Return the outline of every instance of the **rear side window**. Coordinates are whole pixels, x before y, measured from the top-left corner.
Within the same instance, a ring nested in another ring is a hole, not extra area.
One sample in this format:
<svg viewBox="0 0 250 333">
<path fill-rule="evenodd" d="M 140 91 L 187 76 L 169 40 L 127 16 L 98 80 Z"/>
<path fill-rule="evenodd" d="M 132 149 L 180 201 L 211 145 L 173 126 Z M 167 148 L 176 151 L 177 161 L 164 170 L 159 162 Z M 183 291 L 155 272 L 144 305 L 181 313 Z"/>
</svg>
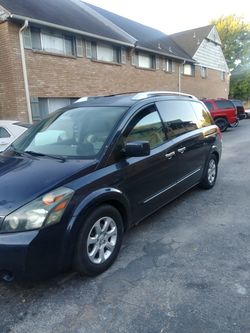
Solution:
<svg viewBox="0 0 250 333">
<path fill-rule="evenodd" d="M 1 127 L 0 128 L 0 138 L 9 138 L 11 136 L 7 130 L 5 128 Z"/>
<path fill-rule="evenodd" d="M 211 102 L 205 101 L 202 102 L 205 104 L 209 111 L 212 111 L 213 110 L 213 106 Z"/>
<path fill-rule="evenodd" d="M 215 101 L 215 103 L 219 109 L 234 109 L 234 107 L 233 103 L 227 100 L 219 100 Z"/>
<path fill-rule="evenodd" d="M 209 126 L 214 123 L 213 122 L 211 115 L 205 108 L 204 105 L 198 102 L 191 102 L 192 105 L 194 109 L 196 116 L 198 120 L 198 124 L 199 128 L 205 127 L 208 126 Z"/>
<path fill-rule="evenodd" d="M 167 134 L 168 138 L 173 138 L 183 134 L 194 130 L 198 128 L 197 123 L 197 119 L 194 112 L 190 102 L 186 101 L 161 101 L 156 103 L 158 109 L 163 120 L 165 126 L 167 130 Z"/>
</svg>

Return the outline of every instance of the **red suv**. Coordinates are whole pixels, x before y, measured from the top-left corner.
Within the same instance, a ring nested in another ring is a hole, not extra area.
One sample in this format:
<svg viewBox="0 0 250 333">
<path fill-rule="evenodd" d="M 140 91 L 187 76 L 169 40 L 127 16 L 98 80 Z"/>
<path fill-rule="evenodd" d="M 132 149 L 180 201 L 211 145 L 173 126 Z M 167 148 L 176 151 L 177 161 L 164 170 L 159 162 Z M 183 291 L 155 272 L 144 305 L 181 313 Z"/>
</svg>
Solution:
<svg viewBox="0 0 250 333">
<path fill-rule="evenodd" d="M 215 122 L 215 123 L 220 129 L 223 133 L 229 127 L 227 126 L 234 127 L 238 124 L 237 111 L 236 107 L 234 105 L 231 101 L 224 99 L 207 99 L 203 100 L 203 101 L 205 105 L 206 105 L 212 116 Z"/>
</svg>

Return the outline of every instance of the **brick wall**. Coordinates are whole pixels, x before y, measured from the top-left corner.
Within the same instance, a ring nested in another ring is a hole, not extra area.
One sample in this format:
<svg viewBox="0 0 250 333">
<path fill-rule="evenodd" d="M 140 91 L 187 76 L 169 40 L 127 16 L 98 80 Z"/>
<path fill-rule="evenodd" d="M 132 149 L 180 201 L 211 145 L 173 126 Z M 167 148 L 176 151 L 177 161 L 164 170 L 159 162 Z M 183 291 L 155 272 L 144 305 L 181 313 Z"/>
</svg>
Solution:
<svg viewBox="0 0 250 333">
<path fill-rule="evenodd" d="M 195 95 L 200 98 L 228 98 L 229 90 L 229 77 L 226 77 L 226 80 L 224 81 L 221 80 L 221 72 L 217 70 L 207 68 L 207 78 L 201 78 L 200 66 L 196 66 L 195 77 L 190 77 L 183 75 L 182 78 L 182 91 Z"/>
<path fill-rule="evenodd" d="M 21 58 L 18 31 L 20 27 L 16 25 L 5 22 L 0 24 L 0 119 L 17 119 L 25 121 L 28 119 L 27 112 L 23 79 L 21 62 Z"/>
<path fill-rule="evenodd" d="M 143 70 L 131 66 L 131 60 L 128 53 L 126 64 L 118 65 L 104 63 L 90 60 L 86 58 L 78 58 L 74 59 L 34 52 L 31 50 L 26 50 L 29 79 L 30 92 L 31 96 L 48 97 L 76 97 L 88 95 L 103 94 L 145 90 L 178 90 L 178 72 L 169 74 L 161 70 Z"/>
<path fill-rule="evenodd" d="M 27 50 L 25 50 L 28 73 L 28 77 L 31 97 L 78 97 L 99 94 L 99 95 L 123 92 L 150 90 L 169 90 L 178 91 L 179 64 L 175 64 L 175 73 L 167 73 L 162 70 L 162 65 L 163 59 L 160 59 L 160 70 L 147 70 L 135 68 L 131 64 L 131 56 L 128 51 L 126 64 L 118 65 L 104 63 L 90 60 L 84 57 L 83 58 L 65 57 Z M 27 120 L 27 112 L 22 71 L 18 31 L 20 26 L 10 23 L 1 23 L 0 29 L 0 118 Z M 228 81 L 221 81 L 220 72 L 208 69 L 208 79 L 201 79 L 199 66 L 197 67 L 195 77 L 181 76 L 181 91 L 193 94 L 199 97 L 227 97 L 228 93 Z"/>
</svg>

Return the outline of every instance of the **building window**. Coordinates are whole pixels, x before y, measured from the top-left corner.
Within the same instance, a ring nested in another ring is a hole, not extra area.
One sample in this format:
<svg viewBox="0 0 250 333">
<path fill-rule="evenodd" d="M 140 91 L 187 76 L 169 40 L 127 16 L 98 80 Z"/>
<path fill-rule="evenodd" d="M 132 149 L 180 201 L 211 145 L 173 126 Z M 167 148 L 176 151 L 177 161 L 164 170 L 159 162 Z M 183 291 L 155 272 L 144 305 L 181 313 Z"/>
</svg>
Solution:
<svg viewBox="0 0 250 333">
<path fill-rule="evenodd" d="M 172 60 L 169 59 L 165 59 L 165 71 L 170 73 L 173 72 L 173 64 Z"/>
<path fill-rule="evenodd" d="M 221 80 L 224 81 L 225 81 L 226 77 L 226 73 L 223 71 L 221 71 Z"/>
<path fill-rule="evenodd" d="M 54 32 L 43 30 L 41 30 L 37 28 L 31 28 L 31 39 L 32 49 L 37 50 L 41 50 L 43 51 L 57 54 L 68 55 L 72 56 L 75 55 L 75 43 L 74 38 L 73 36 L 65 35 L 61 33 Z"/>
<path fill-rule="evenodd" d="M 75 102 L 78 98 L 43 98 L 31 97 L 31 101 L 32 117 L 35 122 L 44 118 L 49 114 L 63 107 L 68 106 Z"/>
<path fill-rule="evenodd" d="M 201 77 L 205 79 L 205 77 L 206 79 L 208 75 L 207 72 L 207 68 L 205 67 L 201 67 Z"/>
<path fill-rule="evenodd" d="M 155 69 L 155 56 L 144 54 L 139 53 L 138 56 L 138 67 L 143 68 L 151 69 Z"/>
<path fill-rule="evenodd" d="M 189 76 L 194 76 L 195 74 L 195 66 L 191 64 L 187 64 L 189 63 L 185 64 L 182 67 L 182 74 Z"/>
<path fill-rule="evenodd" d="M 146 69 L 156 69 L 156 56 L 144 53 L 134 52 L 132 55 L 132 65 L 138 67 Z"/>
<path fill-rule="evenodd" d="M 122 57 L 122 51 L 121 47 L 109 45 L 109 44 L 100 43 L 92 42 L 86 42 L 86 54 L 87 58 L 89 58 L 100 61 L 116 63 L 121 63 Z"/>
</svg>

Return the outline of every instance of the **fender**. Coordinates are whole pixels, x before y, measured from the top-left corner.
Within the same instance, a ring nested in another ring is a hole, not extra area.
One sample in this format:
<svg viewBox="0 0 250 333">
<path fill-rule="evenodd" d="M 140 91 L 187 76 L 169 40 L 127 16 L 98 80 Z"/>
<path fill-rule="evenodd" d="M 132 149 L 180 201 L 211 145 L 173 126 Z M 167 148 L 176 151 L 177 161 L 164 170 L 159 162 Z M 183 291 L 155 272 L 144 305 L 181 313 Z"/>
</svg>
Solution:
<svg viewBox="0 0 250 333">
<path fill-rule="evenodd" d="M 67 269 L 71 264 L 78 233 L 85 219 L 91 210 L 100 205 L 109 202 L 115 206 L 120 212 L 124 220 L 124 227 L 126 231 L 130 227 L 131 215 L 131 210 L 129 202 L 125 194 L 121 191 L 115 188 L 109 187 L 105 187 L 92 192 L 81 200 L 77 206 L 67 226 L 65 236 L 62 245 L 61 265 L 60 265 L 63 269 Z"/>
</svg>

